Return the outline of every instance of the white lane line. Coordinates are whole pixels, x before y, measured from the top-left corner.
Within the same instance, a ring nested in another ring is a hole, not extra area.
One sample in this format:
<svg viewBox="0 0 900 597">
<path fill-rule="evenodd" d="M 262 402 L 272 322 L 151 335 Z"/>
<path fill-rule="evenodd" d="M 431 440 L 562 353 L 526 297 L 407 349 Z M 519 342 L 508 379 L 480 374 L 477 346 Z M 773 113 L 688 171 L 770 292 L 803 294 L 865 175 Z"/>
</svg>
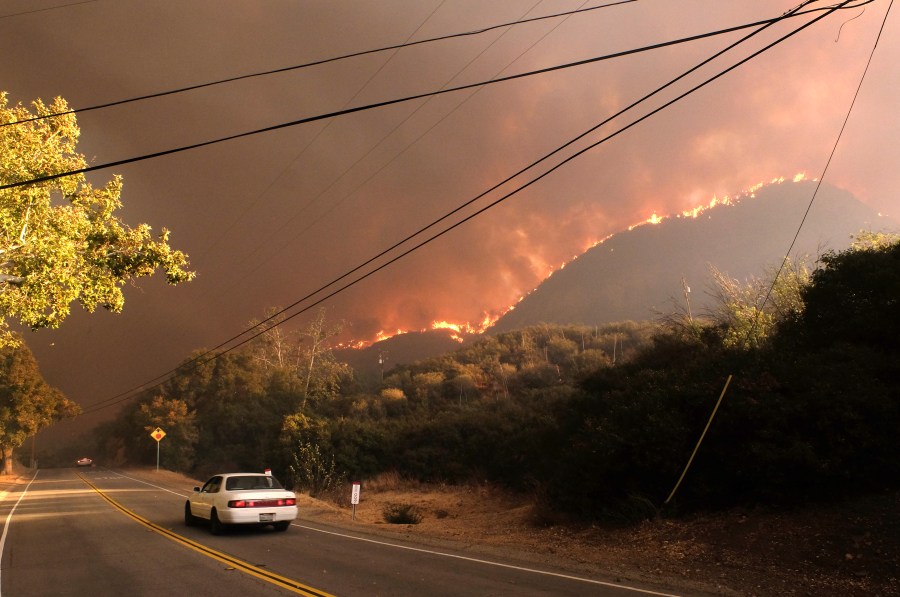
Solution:
<svg viewBox="0 0 900 597">
<path fill-rule="evenodd" d="M 298 524 L 294 524 L 294 526 L 321 533 L 400 549 L 462 560 L 492 566 L 500 567 L 525 572 L 561 578 L 570 580 L 626 590 L 644 594 L 665 597 L 679 597 L 674 594 L 653 591 L 616 583 L 602 581 L 543 570 L 528 568 L 486 560 L 420 548 L 412 547 L 335 532 Z"/>
<path fill-rule="evenodd" d="M 37 477 L 38 471 L 35 471 L 34 475 L 22 492 L 19 498 L 12 507 L 5 521 L 2 535 L 0 535 L 0 596 L 2 596 L 2 558 L 5 548 L 5 543 L 12 518 L 13 515 L 22 499 L 24 498 L 31 485 Z"/>
<path fill-rule="evenodd" d="M 487 565 L 511 569 L 524 572 L 556 577 L 581 582 L 621 589 L 634 592 L 662 597 L 679 597 L 675 594 L 665 593 L 648 590 L 617 583 L 613 583 L 548 571 L 523 567 L 464 556 L 407 546 L 324 530 L 292 522 L 293 526 L 321 533 L 389 547 L 467 561 Z M 122 477 L 130 479 L 183 497 L 187 496 L 136 478 L 119 473 L 115 473 Z"/>
<path fill-rule="evenodd" d="M 186 498 L 188 496 L 154 484 L 140 479 L 123 474 L 110 471 L 110 472 L 119 476 L 125 478 L 141 483 L 172 494 L 177 496 Z"/>
</svg>

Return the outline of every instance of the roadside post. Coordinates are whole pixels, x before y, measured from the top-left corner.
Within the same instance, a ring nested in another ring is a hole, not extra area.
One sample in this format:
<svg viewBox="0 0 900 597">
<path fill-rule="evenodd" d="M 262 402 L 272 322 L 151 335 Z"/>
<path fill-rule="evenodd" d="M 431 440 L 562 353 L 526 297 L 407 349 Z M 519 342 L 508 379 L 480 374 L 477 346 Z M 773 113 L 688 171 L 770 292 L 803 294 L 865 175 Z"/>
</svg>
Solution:
<svg viewBox="0 0 900 597">
<path fill-rule="evenodd" d="M 360 495 L 360 483 L 355 481 L 352 485 L 351 499 L 352 509 L 352 520 L 355 520 L 356 507 L 359 503 Z"/>
<path fill-rule="evenodd" d="M 150 434 L 153 439 L 157 441 L 157 461 L 156 468 L 157 472 L 159 471 L 160 451 L 160 441 L 164 438 L 166 434 L 160 427 L 156 427 L 154 431 Z"/>
</svg>

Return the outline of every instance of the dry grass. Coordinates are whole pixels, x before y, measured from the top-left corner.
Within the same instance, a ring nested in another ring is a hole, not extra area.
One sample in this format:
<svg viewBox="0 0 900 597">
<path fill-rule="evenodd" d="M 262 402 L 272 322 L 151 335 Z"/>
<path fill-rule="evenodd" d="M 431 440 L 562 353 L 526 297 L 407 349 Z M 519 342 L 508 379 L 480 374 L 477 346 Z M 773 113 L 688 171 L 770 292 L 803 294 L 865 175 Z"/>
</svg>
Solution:
<svg viewBox="0 0 900 597">
<path fill-rule="evenodd" d="M 346 487 L 346 506 L 300 496 L 304 518 L 430 543 L 439 543 L 488 555 L 503 556 L 621 581 L 650 582 L 675 589 L 724 595 L 755 595 L 880 596 L 900 595 L 900 494 L 895 493 L 794 512 L 743 511 L 739 510 L 680 520 L 656 519 L 631 528 L 560 525 L 534 526 L 534 505 L 524 496 L 511 494 L 487 485 L 450 486 L 409 483 L 394 473 L 361 483 L 361 499 L 354 516 L 349 503 L 350 488 Z M 418 524 L 388 524 L 383 510 L 393 504 L 409 505 L 422 515 Z"/>
</svg>

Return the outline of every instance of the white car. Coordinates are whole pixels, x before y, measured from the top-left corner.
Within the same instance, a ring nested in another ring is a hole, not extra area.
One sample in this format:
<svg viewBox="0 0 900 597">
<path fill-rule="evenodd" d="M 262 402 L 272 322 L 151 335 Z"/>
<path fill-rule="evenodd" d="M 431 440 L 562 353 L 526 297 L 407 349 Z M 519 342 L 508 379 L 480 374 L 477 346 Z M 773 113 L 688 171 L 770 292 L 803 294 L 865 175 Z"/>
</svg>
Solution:
<svg viewBox="0 0 900 597">
<path fill-rule="evenodd" d="M 193 492 L 185 504 L 185 524 L 192 527 L 200 520 L 208 520 L 211 532 L 216 535 L 223 532 L 225 525 L 273 525 L 277 531 L 286 531 L 298 514 L 295 494 L 285 489 L 272 474 L 250 473 L 232 473 L 212 476 L 202 487 L 194 487 Z"/>
</svg>

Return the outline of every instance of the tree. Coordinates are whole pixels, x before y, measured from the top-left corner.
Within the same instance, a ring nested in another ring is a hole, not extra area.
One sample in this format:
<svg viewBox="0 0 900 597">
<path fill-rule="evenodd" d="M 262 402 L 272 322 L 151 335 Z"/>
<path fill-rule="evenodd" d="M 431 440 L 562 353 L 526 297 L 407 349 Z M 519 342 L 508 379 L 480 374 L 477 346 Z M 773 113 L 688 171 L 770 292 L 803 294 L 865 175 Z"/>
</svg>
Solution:
<svg viewBox="0 0 900 597">
<path fill-rule="evenodd" d="M 260 326 L 264 326 L 264 330 L 252 344 L 254 358 L 262 362 L 267 370 L 268 368 L 296 373 L 299 365 L 299 356 L 297 348 L 289 334 L 285 332 L 283 325 L 286 316 L 283 314 L 283 310 L 276 307 L 272 307 L 266 310 L 267 319 L 262 322 L 256 320 L 250 321 L 251 329 Z"/>
<path fill-rule="evenodd" d="M 885 249 L 900 243 L 900 233 L 882 232 L 876 232 L 863 230 L 851 237 L 855 239 L 851 244 L 851 249 L 856 250 L 878 250 Z"/>
<path fill-rule="evenodd" d="M 312 397 L 313 401 L 336 396 L 339 390 L 341 379 L 350 374 L 349 368 L 335 359 L 329 343 L 329 339 L 341 333 L 343 327 L 339 324 L 327 327 L 325 310 L 321 309 L 313 320 L 302 334 L 302 338 L 309 341 L 302 349 L 305 371 L 300 374 L 305 376 L 302 402 L 300 408 L 303 409 Z"/>
<path fill-rule="evenodd" d="M 803 293 L 806 309 L 800 321 L 809 344 L 820 347 L 841 343 L 865 345 L 886 352 L 896 350 L 900 343 L 897 332 L 900 321 L 900 241 L 896 235 L 866 235 L 850 249 L 841 253 L 828 252 L 821 259 L 822 266 L 812 274 L 812 280 Z"/>
<path fill-rule="evenodd" d="M 187 404 L 183 400 L 156 395 L 148 402 L 142 402 L 134 416 L 141 427 L 140 439 L 146 445 L 150 445 L 151 440 L 149 434 L 158 427 L 165 431 L 165 444 L 166 464 L 169 469 L 179 471 L 190 471 L 194 461 L 194 449 L 199 437 L 196 421 L 196 413 L 189 410 Z"/>
<path fill-rule="evenodd" d="M 58 327 L 69 313 L 71 303 L 77 301 L 90 313 L 99 306 L 119 313 L 125 304 L 121 286 L 136 278 L 150 275 L 161 267 L 171 285 L 192 279 L 195 274 L 187 269 L 187 256 L 168 245 L 169 231 L 164 228 L 154 241 L 150 226 L 142 224 L 132 229 L 116 217 L 123 185 L 121 177 L 115 176 L 101 188 L 94 188 L 82 173 L 54 179 L 0 190 L 0 344 L 12 342 L 15 338 L 8 329 L 8 319 L 14 319 L 33 329 Z M 74 114 L 60 114 L 69 110 L 65 100 L 57 98 L 48 106 L 38 99 L 32 103 L 34 113 L 21 105 L 8 107 L 6 94 L 0 91 L 0 186 L 31 180 L 84 168 L 87 164 L 85 157 L 75 151 L 80 132 Z"/>
<path fill-rule="evenodd" d="M 189 408 L 196 411 L 196 423 L 199 433 L 196 449 L 195 470 L 206 473 L 209 467 L 216 469 L 258 467 L 261 459 L 270 453 L 277 438 L 277 430 L 285 413 L 280 411 L 274 399 L 267 390 L 265 367 L 247 351 L 236 351 L 219 355 L 214 360 L 192 369 L 190 375 L 196 377 L 193 397 L 182 396 Z"/>
<path fill-rule="evenodd" d="M 68 399 L 58 390 L 48 385 L 40 375 L 37 363 L 29 349 L 18 339 L 16 342 L 0 347 L 0 447 L 4 461 L 4 474 L 12 474 L 13 451 L 22 445 L 27 438 L 60 419 L 77 415 L 80 411 L 79 407 Z"/>
<path fill-rule="evenodd" d="M 805 307 L 800 293 L 810 280 L 809 267 L 804 260 L 794 261 L 786 257 L 783 267 L 778 270 L 770 269 L 763 278 L 755 278 L 743 284 L 712 267 L 716 305 L 712 310 L 712 317 L 722 333 L 724 344 L 730 347 L 755 347 L 761 345 L 772 333 L 778 323 L 797 316 Z"/>
</svg>

